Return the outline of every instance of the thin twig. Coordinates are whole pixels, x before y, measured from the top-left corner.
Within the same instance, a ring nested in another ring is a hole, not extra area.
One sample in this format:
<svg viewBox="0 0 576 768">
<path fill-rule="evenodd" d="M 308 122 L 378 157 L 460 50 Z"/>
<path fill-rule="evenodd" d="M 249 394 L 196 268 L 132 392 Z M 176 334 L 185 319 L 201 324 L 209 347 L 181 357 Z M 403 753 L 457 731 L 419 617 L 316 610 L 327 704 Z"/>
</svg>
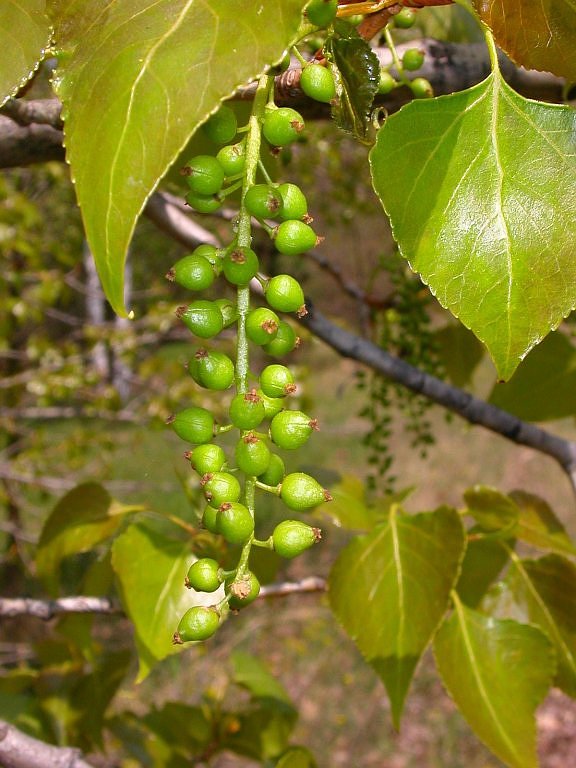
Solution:
<svg viewBox="0 0 576 768">
<path fill-rule="evenodd" d="M 0 765 L 6 768 L 93 768 L 92 764 L 88 763 L 79 749 L 68 747 L 61 747 L 48 744 L 26 734 L 4 720 L 0 720 Z"/>
</svg>

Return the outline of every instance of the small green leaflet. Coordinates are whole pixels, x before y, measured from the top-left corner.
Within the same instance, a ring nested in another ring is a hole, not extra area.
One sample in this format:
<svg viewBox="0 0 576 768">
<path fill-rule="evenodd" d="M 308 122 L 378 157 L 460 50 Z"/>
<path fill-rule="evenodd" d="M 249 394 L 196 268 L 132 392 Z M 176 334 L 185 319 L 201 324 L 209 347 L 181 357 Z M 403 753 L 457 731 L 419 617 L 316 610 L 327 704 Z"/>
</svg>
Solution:
<svg viewBox="0 0 576 768">
<path fill-rule="evenodd" d="M 388 215 L 400 250 L 442 304 L 471 329 L 488 348 L 502 380 L 509 378 L 525 355 L 576 306 L 576 260 L 574 256 L 574 222 L 576 218 L 576 112 L 572 108 L 526 100 L 511 90 L 496 70 L 480 84 L 462 92 L 429 100 L 413 101 L 385 121 L 370 156 L 373 185 Z"/>
<path fill-rule="evenodd" d="M 0 106 L 18 91 L 32 75 L 50 42 L 51 30 L 45 11 L 45 0 L 3 0 L 0 4 L 0 50 L 10 53 L 0 56 Z"/>
</svg>

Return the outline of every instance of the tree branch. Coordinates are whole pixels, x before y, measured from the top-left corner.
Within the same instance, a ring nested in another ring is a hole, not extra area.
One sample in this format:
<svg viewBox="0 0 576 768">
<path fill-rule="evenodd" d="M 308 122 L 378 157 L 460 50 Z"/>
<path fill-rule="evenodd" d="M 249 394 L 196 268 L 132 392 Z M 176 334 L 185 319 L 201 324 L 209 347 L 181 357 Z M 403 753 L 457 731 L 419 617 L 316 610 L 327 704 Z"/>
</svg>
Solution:
<svg viewBox="0 0 576 768">
<path fill-rule="evenodd" d="M 88 763 L 79 749 L 67 747 L 61 747 L 47 744 L 24 733 L 4 720 L 0 720 L 0 765 L 4 768 L 94 768 L 92 764 Z"/>
</svg>

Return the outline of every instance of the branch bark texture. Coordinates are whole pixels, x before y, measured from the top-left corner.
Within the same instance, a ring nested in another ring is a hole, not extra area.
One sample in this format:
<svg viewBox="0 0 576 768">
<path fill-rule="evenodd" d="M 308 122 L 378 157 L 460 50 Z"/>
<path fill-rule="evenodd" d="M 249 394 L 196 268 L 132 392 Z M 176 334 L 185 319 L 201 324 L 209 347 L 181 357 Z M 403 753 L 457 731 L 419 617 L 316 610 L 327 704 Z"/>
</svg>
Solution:
<svg viewBox="0 0 576 768">
<path fill-rule="evenodd" d="M 56 746 L 45 743 L 26 734 L 4 720 L 0 720 L 0 765 L 4 768 L 95 768 L 92 764 L 87 762 L 80 750 L 73 748 Z"/>
</svg>

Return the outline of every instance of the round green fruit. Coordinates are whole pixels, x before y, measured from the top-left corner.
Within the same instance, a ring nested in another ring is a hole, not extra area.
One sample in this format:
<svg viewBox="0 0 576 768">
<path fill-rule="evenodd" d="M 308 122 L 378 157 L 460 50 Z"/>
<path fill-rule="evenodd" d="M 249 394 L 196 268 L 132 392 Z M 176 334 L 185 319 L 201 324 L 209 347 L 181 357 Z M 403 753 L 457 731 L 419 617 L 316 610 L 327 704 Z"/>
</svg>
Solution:
<svg viewBox="0 0 576 768">
<path fill-rule="evenodd" d="M 241 577 L 229 577 L 225 582 L 225 592 L 230 595 L 228 603 L 231 609 L 235 610 L 239 610 L 251 603 L 257 598 L 260 591 L 260 584 L 256 576 L 252 572 L 248 571 Z"/>
<path fill-rule="evenodd" d="M 222 264 L 225 277 L 231 284 L 239 286 L 247 285 L 257 273 L 259 269 L 259 261 L 257 255 L 251 248 L 244 246 L 235 246 L 232 250 L 225 255 Z"/>
<path fill-rule="evenodd" d="M 292 373 L 287 367 L 279 364 L 272 364 L 267 366 L 262 370 L 259 380 L 260 386 L 264 394 L 271 398 L 281 398 L 294 393 L 296 391 L 296 387 Z"/>
<path fill-rule="evenodd" d="M 233 361 L 225 354 L 219 351 L 213 350 L 199 349 L 190 362 L 188 368 L 190 374 L 197 384 L 208 389 L 216 391 L 223 391 L 229 388 L 233 384 L 235 376 L 235 370 Z"/>
<path fill-rule="evenodd" d="M 218 628 L 220 621 L 220 616 L 215 607 L 194 606 L 187 611 L 182 617 L 179 623 L 177 631 L 174 635 L 173 642 L 176 644 L 192 641 L 203 641 L 214 635 Z"/>
<path fill-rule="evenodd" d="M 190 407 L 170 417 L 167 421 L 172 427 L 178 436 L 188 442 L 195 444 L 201 444 L 210 442 L 214 435 L 214 418 L 211 412 L 201 407 Z"/>
<path fill-rule="evenodd" d="M 190 160 L 182 172 L 185 177 L 191 192 L 195 195 L 209 196 L 218 193 L 222 187 L 225 177 L 224 170 L 216 158 L 210 155 L 198 155 Z"/>
<path fill-rule="evenodd" d="M 426 78 L 418 77 L 410 82 L 410 87 L 415 98 L 431 98 L 434 94 L 433 89 L 430 83 Z"/>
<path fill-rule="evenodd" d="M 228 327 L 237 321 L 238 317 L 237 307 L 235 303 L 228 299 L 225 298 L 215 299 L 214 303 L 219 307 L 222 316 L 224 329 Z"/>
<path fill-rule="evenodd" d="M 267 184 L 256 184 L 248 189 L 244 198 L 244 204 L 248 213 L 258 219 L 275 218 L 281 214 L 283 206 L 283 199 L 281 194 L 277 188 Z"/>
<path fill-rule="evenodd" d="M 249 312 L 246 318 L 246 334 L 249 340 L 258 345 L 264 345 L 270 343 L 276 336 L 280 322 L 278 317 L 271 309 L 264 307 L 259 307 Z"/>
<path fill-rule="evenodd" d="M 310 64 L 303 69 L 301 76 L 300 84 L 303 91 L 308 97 L 320 102 L 329 103 L 336 97 L 336 88 L 334 78 L 331 72 L 325 67 L 319 64 Z"/>
<path fill-rule="evenodd" d="M 189 460 L 193 469 L 202 476 L 209 473 L 213 473 L 221 471 L 226 462 L 226 455 L 224 451 L 220 446 L 213 443 L 206 443 L 196 446 L 192 451 L 187 452 L 186 456 Z"/>
<path fill-rule="evenodd" d="M 274 549 L 279 555 L 285 558 L 290 559 L 299 555 L 314 544 L 320 540 L 321 536 L 320 530 L 300 521 L 294 520 L 284 520 L 276 526 L 273 532 L 272 537 Z"/>
<path fill-rule="evenodd" d="M 261 389 L 257 389 L 257 393 L 261 398 L 264 405 L 266 419 L 271 419 L 285 407 L 284 398 L 271 398 L 264 394 Z"/>
<path fill-rule="evenodd" d="M 402 58 L 402 65 L 405 70 L 412 71 L 420 69 L 424 63 L 425 55 L 424 51 L 414 48 L 412 48 L 405 51 Z"/>
<path fill-rule="evenodd" d="M 284 462 L 281 457 L 276 454 L 271 454 L 269 465 L 265 472 L 258 476 L 258 480 L 263 483 L 270 486 L 277 486 L 282 480 L 286 474 Z"/>
<path fill-rule="evenodd" d="M 298 345 L 300 340 L 296 333 L 290 324 L 282 320 L 280 320 L 277 332 L 275 338 L 263 347 L 264 351 L 269 355 L 276 358 L 283 357 L 295 349 Z"/>
<path fill-rule="evenodd" d="M 308 215 L 308 206 L 306 198 L 300 187 L 292 183 L 285 183 L 280 185 L 279 190 L 283 200 L 283 207 L 279 217 L 283 220 L 298 219 L 302 219 Z"/>
<path fill-rule="evenodd" d="M 235 452 L 236 465 L 241 471 L 250 476 L 257 476 L 266 471 L 270 462 L 271 454 L 266 442 L 252 433 L 249 433 L 241 438 L 236 445 Z"/>
<path fill-rule="evenodd" d="M 223 580 L 221 576 L 221 568 L 217 561 L 211 558 L 201 558 L 193 563 L 189 568 L 185 582 L 186 587 L 203 592 L 211 593 L 217 590 L 220 586 Z"/>
<path fill-rule="evenodd" d="M 273 277 L 267 282 L 264 288 L 264 294 L 267 302 L 274 310 L 285 312 L 301 312 L 305 310 L 305 300 L 302 288 L 296 279 L 289 275 L 285 274 L 281 274 Z"/>
<path fill-rule="evenodd" d="M 202 127 L 203 134 L 212 141 L 217 144 L 227 144 L 233 140 L 237 132 L 237 120 L 235 112 L 230 107 L 223 105 L 215 114 L 209 117 Z"/>
<path fill-rule="evenodd" d="M 209 505 L 217 509 L 224 503 L 229 502 L 237 502 L 241 494 L 241 489 L 240 484 L 235 476 L 230 473 L 221 471 L 204 475 L 201 482 L 205 498 Z"/>
<path fill-rule="evenodd" d="M 254 529 L 254 520 L 250 512 L 246 506 L 236 502 L 226 502 L 219 506 L 218 515 L 218 531 L 228 543 L 235 545 L 242 545 L 246 543 L 253 533 Z"/>
<path fill-rule="evenodd" d="M 305 125 L 302 116 L 294 109 L 286 107 L 268 109 L 264 118 L 262 130 L 264 136 L 268 142 L 274 146 L 284 146 L 297 140 L 304 129 Z"/>
<path fill-rule="evenodd" d="M 224 323 L 220 307 L 215 302 L 204 300 L 197 300 L 186 306 L 179 307 L 176 311 L 176 316 L 197 336 L 201 338 L 211 338 L 217 335 L 223 329 Z"/>
<path fill-rule="evenodd" d="M 301 411 L 284 410 L 278 413 L 272 420 L 270 426 L 270 436 L 273 442 L 280 448 L 287 450 L 294 450 L 300 448 L 307 442 L 313 431 L 318 429 L 316 420 L 311 418 Z"/>
<path fill-rule="evenodd" d="M 312 477 L 304 473 L 296 473 L 287 474 L 281 483 L 280 497 L 289 508 L 298 511 L 314 507 L 332 498 L 328 492 Z"/>
<path fill-rule="evenodd" d="M 226 177 L 236 176 L 242 173 L 245 167 L 245 145 L 243 141 L 239 143 L 222 147 L 217 154 L 216 157 L 225 172 Z"/>
<path fill-rule="evenodd" d="M 229 414 L 232 424 L 238 428 L 244 430 L 249 430 L 256 429 L 265 418 L 265 409 L 262 401 L 256 390 L 251 390 L 250 392 L 237 394 L 232 400 L 229 409 Z"/>
<path fill-rule="evenodd" d="M 406 29 L 411 28 L 414 24 L 416 20 L 417 14 L 414 10 L 407 8 L 402 8 L 399 13 L 393 16 L 393 21 L 395 26 L 402 29 Z"/>
<path fill-rule="evenodd" d="M 191 192 L 186 195 L 185 199 L 188 206 L 200 213 L 208 214 L 213 213 L 220 209 L 222 206 L 223 202 L 217 195 L 201 195 Z"/>
<path fill-rule="evenodd" d="M 391 92 L 398 84 L 392 75 L 386 70 L 382 69 L 380 72 L 380 78 L 378 90 L 378 94 L 385 95 Z"/>
<path fill-rule="evenodd" d="M 215 272 L 211 263 L 204 257 L 200 255 L 190 254 L 177 261 L 166 275 L 167 279 L 175 282 L 189 290 L 198 291 L 204 290 L 210 286 L 214 281 L 215 277 Z"/>
<path fill-rule="evenodd" d="M 313 0 L 306 6 L 305 13 L 310 23 L 323 28 L 328 26 L 335 19 L 338 8 L 338 0 Z"/>
<path fill-rule="evenodd" d="M 208 505 L 203 512 L 202 523 L 205 529 L 214 534 L 219 534 L 219 514 L 218 510 Z"/>
<path fill-rule="evenodd" d="M 274 236 L 274 242 L 275 246 L 279 252 L 285 255 L 299 255 L 315 247 L 319 241 L 315 231 L 307 224 L 297 219 L 284 221 L 276 228 Z"/>
</svg>

